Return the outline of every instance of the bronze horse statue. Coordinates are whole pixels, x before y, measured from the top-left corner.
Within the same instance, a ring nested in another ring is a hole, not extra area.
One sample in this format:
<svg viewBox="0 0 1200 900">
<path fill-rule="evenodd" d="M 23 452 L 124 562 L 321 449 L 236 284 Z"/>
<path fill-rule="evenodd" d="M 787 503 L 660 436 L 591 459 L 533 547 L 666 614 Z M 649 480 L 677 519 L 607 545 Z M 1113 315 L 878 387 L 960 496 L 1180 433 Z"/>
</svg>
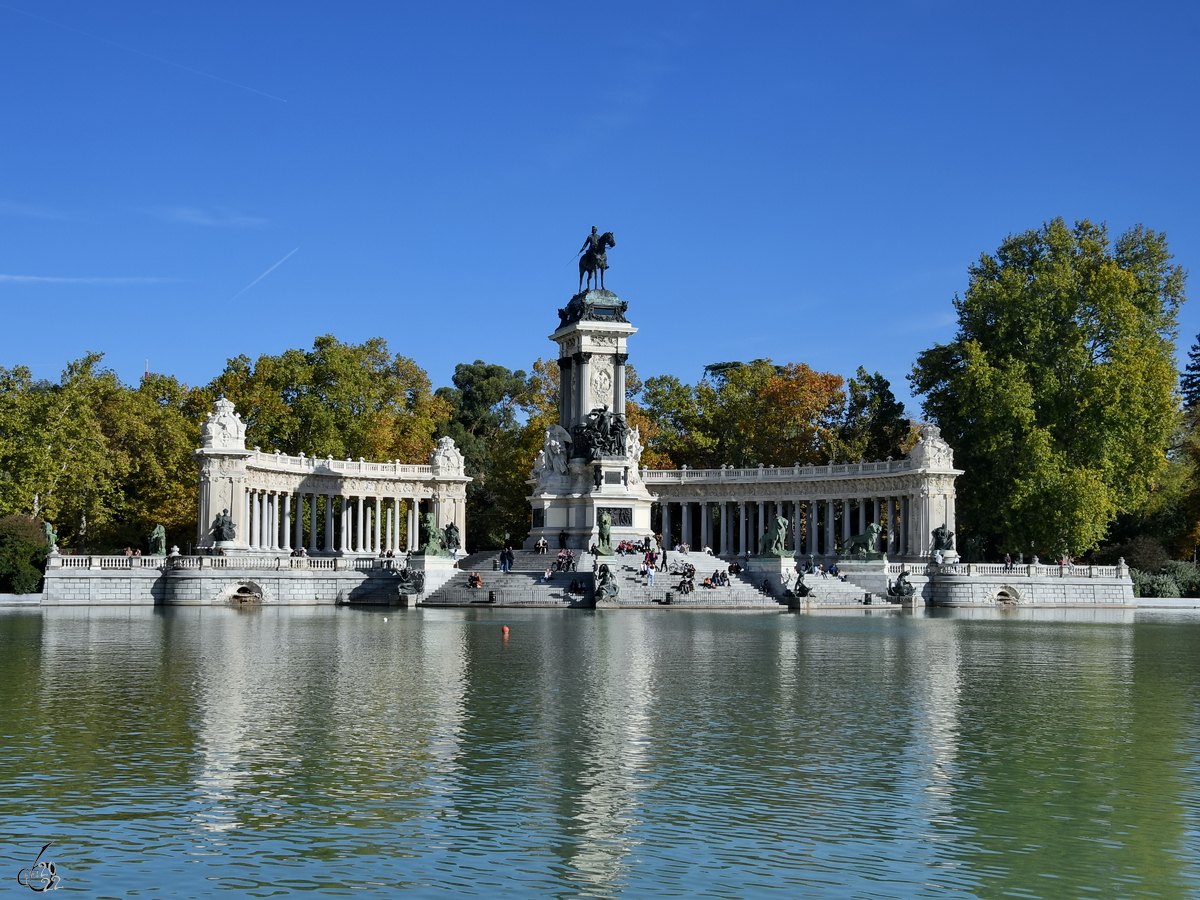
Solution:
<svg viewBox="0 0 1200 900">
<path fill-rule="evenodd" d="M 604 290 L 604 270 L 608 268 L 606 256 L 606 249 L 616 246 L 612 232 L 606 232 L 598 236 L 592 234 L 591 247 L 579 258 L 579 291 L 583 292 L 585 273 L 587 277 L 588 290 L 592 288 L 594 278 L 600 290 Z"/>
</svg>

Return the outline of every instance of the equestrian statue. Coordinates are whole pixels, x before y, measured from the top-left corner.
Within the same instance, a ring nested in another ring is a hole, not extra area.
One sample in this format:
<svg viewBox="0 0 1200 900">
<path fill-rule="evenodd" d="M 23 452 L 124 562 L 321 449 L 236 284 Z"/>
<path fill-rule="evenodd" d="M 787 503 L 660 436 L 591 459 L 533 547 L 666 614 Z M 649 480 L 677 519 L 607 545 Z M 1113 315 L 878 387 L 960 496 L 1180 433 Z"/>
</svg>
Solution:
<svg viewBox="0 0 1200 900">
<path fill-rule="evenodd" d="M 588 290 L 592 289 L 594 281 L 599 290 L 604 290 L 604 271 L 608 268 L 606 250 L 616 245 L 612 232 L 598 233 L 596 226 L 592 226 L 591 234 L 587 236 L 580 251 L 583 255 L 579 258 L 579 292 L 584 291 L 584 280 L 586 274 Z"/>
</svg>

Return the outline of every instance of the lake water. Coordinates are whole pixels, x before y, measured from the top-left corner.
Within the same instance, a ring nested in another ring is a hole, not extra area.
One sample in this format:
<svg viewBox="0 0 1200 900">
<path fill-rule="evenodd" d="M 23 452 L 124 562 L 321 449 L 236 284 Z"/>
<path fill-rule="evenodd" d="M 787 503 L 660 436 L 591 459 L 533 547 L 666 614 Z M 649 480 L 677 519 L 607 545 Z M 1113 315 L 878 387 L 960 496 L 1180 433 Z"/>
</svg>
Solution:
<svg viewBox="0 0 1200 900">
<path fill-rule="evenodd" d="M 670 611 L 606 611 L 64 608 L 0 612 L 0 876 L 9 889 L 45 842 L 65 888 L 100 897 L 285 896 L 293 893 L 538 898 L 959 898 L 1194 897 L 1200 894 L 1200 615 L 1139 611 L 812 615 Z"/>
</svg>

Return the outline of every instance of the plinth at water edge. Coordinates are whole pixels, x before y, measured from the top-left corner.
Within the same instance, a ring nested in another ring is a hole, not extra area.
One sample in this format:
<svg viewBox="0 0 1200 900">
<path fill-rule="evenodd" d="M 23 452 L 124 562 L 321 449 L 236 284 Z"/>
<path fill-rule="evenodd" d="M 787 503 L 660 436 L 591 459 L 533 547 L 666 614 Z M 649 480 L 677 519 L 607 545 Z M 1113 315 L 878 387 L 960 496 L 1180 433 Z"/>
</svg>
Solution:
<svg viewBox="0 0 1200 900">
<path fill-rule="evenodd" d="M 761 587 L 765 581 L 769 582 L 772 595 L 779 596 L 797 580 L 797 560 L 792 556 L 771 556 L 752 556 L 743 560 L 744 569 L 755 585 Z"/>
<path fill-rule="evenodd" d="M 583 551 L 596 544 L 605 556 L 622 540 L 639 541 L 651 535 L 650 514 L 653 497 L 643 484 L 639 467 L 642 450 L 641 435 L 625 422 L 625 367 L 628 357 L 627 340 L 638 331 L 626 319 L 627 304 L 608 290 L 588 290 L 575 295 L 559 313 L 559 326 L 549 337 L 559 347 L 560 404 L 558 421 L 548 430 L 528 482 L 531 486 L 532 529 L 524 545 L 527 550 L 544 537 L 552 550 L 562 546 Z M 601 521 L 607 515 L 610 540 L 602 542 Z"/>
</svg>

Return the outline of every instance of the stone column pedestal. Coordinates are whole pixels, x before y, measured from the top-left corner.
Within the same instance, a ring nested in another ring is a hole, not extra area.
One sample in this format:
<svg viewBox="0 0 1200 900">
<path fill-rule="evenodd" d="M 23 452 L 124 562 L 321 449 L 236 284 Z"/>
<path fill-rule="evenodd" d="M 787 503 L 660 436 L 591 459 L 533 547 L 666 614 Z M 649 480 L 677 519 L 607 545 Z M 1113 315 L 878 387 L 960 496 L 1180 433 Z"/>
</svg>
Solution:
<svg viewBox="0 0 1200 900">
<path fill-rule="evenodd" d="M 794 583 L 797 575 L 796 570 L 796 559 L 791 556 L 778 557 L 774 556 L 751 556 L 744 563 L 746 572 L 749 574 L 755 585 L 760 587 L 765 580 L 770 582 L 771 592 L 774 596 L 781 596 L 784 592 L 785 581 L 789 586 Z"/>
<path fill-rule="evenodd" d="M 847 580 L 879 596 L 887 596 L 887 558 L 881 554 L 874 554 L 866 558 L 839 558 L 836 563 L 840 573 L 847 576 Z"/>
</svg>

